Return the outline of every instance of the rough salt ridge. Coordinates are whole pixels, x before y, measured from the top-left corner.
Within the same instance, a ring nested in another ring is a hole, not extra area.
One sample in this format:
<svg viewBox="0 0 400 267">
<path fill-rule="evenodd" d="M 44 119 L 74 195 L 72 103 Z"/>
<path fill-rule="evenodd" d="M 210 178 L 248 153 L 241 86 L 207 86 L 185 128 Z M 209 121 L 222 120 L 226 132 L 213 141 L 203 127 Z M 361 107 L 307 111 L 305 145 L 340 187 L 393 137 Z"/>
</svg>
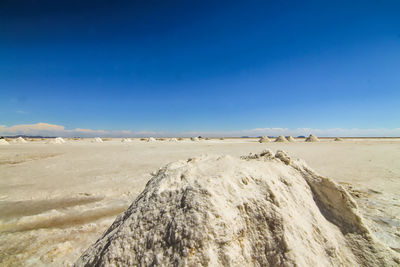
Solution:
<svg viewBox="0 0 400 267">
<path fill-rule="evenodd" d="M 400 263 L 394 252 L 375 240 L 359 215 L 357 206 L 349 194 L 340 186 L 328 179 L 318 175 L 301 160 L 292 160 L 283 150 L 276 153 L 267 150 L 259 154 L 250 154 L 239 159 L 228 156 L 204 156 L 170 164 L 159 170 L 147 184 L 144 190 L 124 213 L 120 215 L 102 237 L 85 252 L 76 262 L 76 266 L 196 266 L 200 265 L 217 266 L 396 266 Z"/>
</svg>

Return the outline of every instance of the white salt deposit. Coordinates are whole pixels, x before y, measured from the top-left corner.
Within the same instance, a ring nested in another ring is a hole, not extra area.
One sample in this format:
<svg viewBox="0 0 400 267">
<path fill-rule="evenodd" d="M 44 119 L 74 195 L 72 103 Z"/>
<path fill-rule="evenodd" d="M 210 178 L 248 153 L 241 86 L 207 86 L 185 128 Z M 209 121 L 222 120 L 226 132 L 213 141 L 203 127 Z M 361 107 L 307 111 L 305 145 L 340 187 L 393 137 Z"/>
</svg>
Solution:
<svg viewBox="0 0 400 267">
<path fill-rule="evenodd" d="M 179 141 L 175 138 L 170 138 L 169 141 L 172 142 L 176 142 Z"/>
<path fill-rule="evenodd" d="M 94 142 L 101 143 L 103 143 L 103 140 L 99 137 L 95 137 L 94 140 Z"/>
<path fill-rule="evenodd" d="M 197 137 L 193 137 L 192 136 L 191 141 L 195 141 L 195 142 L 199 141 L 199 138 Z"/>
<path fill-rule="evenodd" d="M 365 224 L 352 197 L 340 186 L 329 179 L 319 176 L 301 160 L 293 160 L 284 151 L 279 151 L 274 155 L 271 151 L 267 150 L 259 154 L 246 156 L 240 159 L 227 156 L 205 156 L 171 163 L 159 170 L 147 184 L 144 190 L 124 213 L 119 216 L 108 230 L 76 261 L 76 266 L 275 266 L 397 266 L 400 262 L 399 258 L 387 247 L 377 242 Z"/>
<path fill-rule="evenodd" d="M 28 143 L 24 138 L 20 137 L 16 138 L 18 139 L 13 140 L 14 143 Z"/>
<path fill-rule="evenodd" d="M 290 142 L 295 142 L 295 140 L 292 136 L 288 136 L 286 139 Z"/>
<path fill-rule="evenodd" d="M 66 143 L 66 142 L 63 138 L 59 137 L 58 136 L 55 140 L 60 143 Z"/>
<path fill-rule="evenodd" d="M 147 142 L 152 142 L 156 141 L 156 139 L 152 137 L 151 137 L 147 139 Z"/>
<path fill-rule="evenodd" d="M 56 138 L 51 140 L 47 143 L 54 144 L 63 144 L 67 142 L 63 139 L 64 138 L 59 137 Z"/>
<path fill-rule="evenodd" d="M 266 136 L 262 136 L 259 140 L 260 143 L 265 143 L 270 142 L 270 139 Z"/>
<path fill-rule="evenodd" d="M 306 138 L 305 142 L 318 142 L 320 141 L 315 135 L 311 134 L 310 133 L 309 137 Z"/>
<path fill-rule="evenodd" d="M 133 141 L 129 138 L 124 138 L 120 141 L 123 142 L 131 142 Z"/>
<path fill-rule="evenodd" d="M 0 139 L 0 145 L 9 145 L 9 141 L 8 143 L 5 139 Z"/>
<path fill-rule="evenodd" d="M 274 140 L 276 141 L 274 142 L 287 142 L 288 140 L 282 135 L 280 136 Z"/>
</svg>

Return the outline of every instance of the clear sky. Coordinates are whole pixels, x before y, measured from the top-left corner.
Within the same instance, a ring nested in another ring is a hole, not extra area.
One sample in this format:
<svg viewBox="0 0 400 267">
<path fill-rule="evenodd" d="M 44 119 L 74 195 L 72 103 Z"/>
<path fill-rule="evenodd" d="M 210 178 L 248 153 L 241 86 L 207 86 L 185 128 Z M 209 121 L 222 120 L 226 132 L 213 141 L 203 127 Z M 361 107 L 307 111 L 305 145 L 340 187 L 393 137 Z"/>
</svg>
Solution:
<svg viewBox="0 0 400 267">
<path fill-rule="evenodd" d="M 43 0 L 29 1 L 1 0 L 0 5 L 0 123 L 3 128 L 21 124 L 33 124 L 41 122 L 62 126 L 68 129 L 83 128 L 88 129 L 177 132 L 202 131 L 228 132 L 246 129 L 279 127 L 292 129 L 303 128 L 325 129 L 329 128 L 390 129 L 400 128 L 400 1 L 287 1 L 137 1 Z"/>
</svg>

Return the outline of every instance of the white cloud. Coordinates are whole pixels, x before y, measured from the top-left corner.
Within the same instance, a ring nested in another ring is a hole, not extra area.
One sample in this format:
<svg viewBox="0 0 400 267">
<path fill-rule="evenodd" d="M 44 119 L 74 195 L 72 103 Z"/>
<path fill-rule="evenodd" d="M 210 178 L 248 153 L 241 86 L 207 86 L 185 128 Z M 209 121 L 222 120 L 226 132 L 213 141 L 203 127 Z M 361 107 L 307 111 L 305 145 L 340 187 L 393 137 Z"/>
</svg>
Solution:
<svg viewBox="0 0 400 267">
<path fill-rule="evenodd" d="M 297 136 L 302 135 L 306 136 L 312 133 L 318 136 L 328 136 L 332 137 L 336 136 L 367 137 L 400 137 L 400 128 L 382 128 L 370 129 L 348 128 L 347 129 L 341 128 L 318 129 L 314 128 L 258 128 L 245 130 L 231 131 L 196 131 L 184 132 L 142 131 L 120 130 L 112 131 L 85 129 L 79 128 L 68 130 L 63 126 L 45 123 L 38 123 L 36 124 L 26 124 L 16 125 L 8 127 L 4 125 L 0 125 L 0 135 L 30 135 L 53 136 L 71 137 L 75 136 L 84 137 L 92 137 L 96 136 L 107 137 L 149 137 L 147 136 L 162 137 L 196 136 L 219 137 L 223 136 L 227 137 L 256 136 L 266 135 L 270 136 L 287 135 Z"/>
</svg>

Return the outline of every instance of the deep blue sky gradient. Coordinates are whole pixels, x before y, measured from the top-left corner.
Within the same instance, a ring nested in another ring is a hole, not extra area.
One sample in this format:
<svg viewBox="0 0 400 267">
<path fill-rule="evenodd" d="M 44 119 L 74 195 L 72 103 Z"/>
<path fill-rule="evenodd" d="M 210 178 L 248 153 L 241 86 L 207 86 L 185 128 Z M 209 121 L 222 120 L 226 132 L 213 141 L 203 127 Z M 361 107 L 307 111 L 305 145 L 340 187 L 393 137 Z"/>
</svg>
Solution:
<svg viewBox="0 0 400 267">
<path fill-rule="evenodd" d="M 0 124 L 7 125 L 43 122 L 63 125 L 69 128 L 86 128 L 112 130 L 217 131 L 247 129 L 263 127 L 358 128 L 400 128 L 400 1 L 146 1 L 0 1 Z"/>
</svg>

